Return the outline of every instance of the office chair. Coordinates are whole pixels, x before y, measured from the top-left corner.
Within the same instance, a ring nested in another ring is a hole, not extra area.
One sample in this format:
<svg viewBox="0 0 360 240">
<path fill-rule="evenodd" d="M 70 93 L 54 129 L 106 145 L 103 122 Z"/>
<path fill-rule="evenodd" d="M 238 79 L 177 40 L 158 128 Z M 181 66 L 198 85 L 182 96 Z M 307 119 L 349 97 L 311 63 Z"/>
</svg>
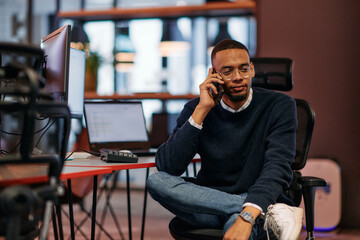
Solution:
<svg viewBox="0 0 360 240">
<path fill-rule="evenodd" d="M 307 101 L 300 99 L 295 99 L 296 104 L 298 124 L 296 132 L 296 156 L 292 165 L 293 173 L 293 180 L 290 186 L 284 193 L 293 201 L 296 206 L 300 206 L 301 198 L 304 197 L 306 222 L 307 240 L 314 240 L 314 200 L 316 187 L 327 185 L 324 179 L 313 177 L 307 177 L 301 176 L 300 170 L 305 166 L 310 145 L 315 119 L 315 115 Z M 292 89 L 293 85 L 292 76 L 292 60 L 285 58 L 255 58 L 251 60 L 254 64 L 256 74 L 253 80 L 253 87 L 261 87 L 274 90 L 288 91 Z M 169 230 L 174 239 L 181 240 L 222 240 L 222 229 L 199 228 L 183 221 L 175 216 L 169 223 Z"/>
<path fill-rule="evenodd" d="M 0 235 L 12 240 L 25 239 L 33 239 L 38 236 L 41 239 L 47 239 L 47 232 L 54 204 L 61 193 L 62 188 L 59 182 L 59 178 L 65 157 L 70 129 L 70 111 L 66 104 L 53 102 L 52 97 L 39 91 L 39 82 L 41 77 L 35 70 L 27 66 L 13 62 L 2 68 L 0 72 L 0 83 L 5 82 L 0 91 L 0 122 L 3 126 L 6 122 L 5 115 L 11 115 L 17 118 L 22 126 L 22 130 L 20 136 L 20 147 L 18 152 L 14 151 L 10 151 L 0 156 L 0 165 L 29 164 L 45 164 L 49 166 L 47 183 L 32 185 L 2 185 L 0 195 Z M 59 120 L 57 131 L 59 134 L 60 144 L 56 153 L 33 154 L 35 125 L 35 121 L 36 116 L 49 117 Z M 23 51 L 38 54 L 41 49 L 33 51 L 32 47 L 28 48 L 21 46 L 16 52 Z M 16 47 L 6 48 L 6 44 L 1 44 L 0 47 L 2 53 L 4 45 L 7 52 Z M 6 176 L 7 172 L 1 172 L 2 177 L 2 181 L 6 182 Z M 3 128 L 0 133 L 4 133 Z M 40 221 L 42 224 L 40 228 Z"/>
<path fill-rule="evenodd" d="M 273 90 L 284 91 L 290 91 L 293 87 L 292 70 L 293 72 L 293 61 L 288 58 L 252 58 L 251 61 L 254 65 L 255 69 L 255 75 L 252 80 L 252 87 L 260 87 Z"/>
</svg>

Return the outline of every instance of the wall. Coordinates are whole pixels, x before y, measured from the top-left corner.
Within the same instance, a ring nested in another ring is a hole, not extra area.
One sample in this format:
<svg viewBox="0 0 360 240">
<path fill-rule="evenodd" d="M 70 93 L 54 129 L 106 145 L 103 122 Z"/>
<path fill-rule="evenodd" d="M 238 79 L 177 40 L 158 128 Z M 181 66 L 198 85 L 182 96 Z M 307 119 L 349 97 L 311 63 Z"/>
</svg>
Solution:
<svg viewBox="0 0 360 240">
<path fill-rule="evenodd" d="M 24 2 L 20 3 L 15 1 L 0 1 L 0 41 L 5 42 L 15 42 L 26 41 L 26 23 L 25 25 L 26 18 L 26 14 L 27 4 Z M 22 23 L 14 33 L 13 30 L 13 17 L 16 18 L 16 23 Z"/>
<path fill-rule="evenodd" d="M 307 99 L 316 113 L 316 120 L 310 153 L 310 157 L 326 157 L 338 160 L 342 169 L 342 207 L 343 211 L 341 226 L 351 228 L 360 228 L 360 222 L 360 156 L 359 152 L 360 146 L 360 95 L 359 91 L 360 85 L 359 59 L 360 55 L 359 39 L 360 21 L 360 1 L 314 0 L 258 0 L 258 47 L 257 56 L 289 57 L 294 60 L 294 88 L 289 94 L 295 97 Z"/>
</svg>

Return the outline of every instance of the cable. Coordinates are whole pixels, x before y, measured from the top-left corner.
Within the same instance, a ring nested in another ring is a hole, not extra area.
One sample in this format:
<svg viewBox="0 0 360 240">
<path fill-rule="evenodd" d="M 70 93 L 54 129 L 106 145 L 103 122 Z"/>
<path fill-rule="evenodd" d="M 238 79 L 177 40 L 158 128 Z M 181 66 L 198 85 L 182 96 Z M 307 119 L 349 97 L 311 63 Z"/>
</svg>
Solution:
<svg viewBox="0 0 360 240">
<path fill-rule="evenodd" d="M 20 140 L 11 151 L 1 150 L 1 154 L 4 155 L 6 154 L 13 153 L 19 145 L 21 142 L 21 138 Z M 34 132 L 33 133 L 33 134 L 37 134 L 39 133 L 49 126 L 49 128 L 50 128 L 49 124 L 51 119 L 49 118 L 48 117 L 48 121 L 44 127 Z M 16 136 L 20 136 L 23 134 L 17 133 L 12 133 L 5 131 L 1 129 L 0 128 L 0 132 L 2 132 L 9 135 Z M 40 140 L 41 139 L 43 135 L 39 138 L 39 142 Z M 54 121 L 51 125 L 56 121 L 54 119 Z M 43 133 L 44 134 L 48 129 Z"/>
<path fill-rule="evenodd" d="M 48 117 L 48 121 L 45 126 L 38 130 L 33 132 L 33 134 L 35 134 L 39 133 L 45 129 L 49 124 L 51 119 L 49 118 Z M 0 129 L 0 132 L 4 133 L 9 135 L 20 136 L 23 134 L 21 133 L 14 133 L 8 132 L 4 130 Z M 42 121 L 46 119 L 45 117 L 44 119 L 38 121 Z"/>
<path fill-rule="evenodd" d="M 42 131 L 50 124 L 50 120 L 52 119 L 48 118 L 48 121 L 44 127 L 34 132 L 34 134 L 40 133 Z M 42 121 L 42 120 L 38 120 L 41 121 Z M 42 119 L 44 120 L 46 119 Z"/>
<path fill-rule="evenodd" d="M 40 114 L 35 114 L 35 119 L 41 121 L 46 119 L 49 117 L 44 117 L 36 116 Z"/>
<path fill-rule="evenodd" d="M 10 153 L 13 153 L 20 144 L 21 143 L 21 139 L 15 146 L 12 151 L 8 152 Z"/>
<path fill-rule="evenodd" d="M 0 133 L 1 132 L 5 134 L 16 136 L 20 136 L 23 134 L 19 133 L 14 133 L 8 132 L 4 130 L 0 129 Z"/>
<path fill-rule="evenodd" d="M 65 160 L 69 159 L 75 152 L 86 152 L 94 156 L 100 156 L 100 153 L 91 151 L 89 151 L 82 149 L 76 148 L 78 149 L 73 150 L 69 155 L 65 157 Z"/>
<path fill-rule="evenodd" d="M 45 134 L 51 127 L 56 121 L 57 120 L 54 120 L 43 133 L 42 133 L 37 142 L 35 145 L 35 147 L 37 147 L 42 138 Z"/>
</svg>

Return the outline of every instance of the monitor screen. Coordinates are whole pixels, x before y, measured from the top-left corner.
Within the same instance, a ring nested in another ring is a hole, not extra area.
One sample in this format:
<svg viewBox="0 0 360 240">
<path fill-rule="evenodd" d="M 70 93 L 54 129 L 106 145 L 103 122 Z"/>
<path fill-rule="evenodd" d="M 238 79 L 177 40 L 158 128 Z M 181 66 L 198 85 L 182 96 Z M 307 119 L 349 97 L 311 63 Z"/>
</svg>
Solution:
<svg viewBox="0 0 360 240">
<path fill-rule="evenodd" d="M 68 74 L 70 43 L 70 33 L 71 25 L 66 25 L 51 33 L 45 37 L 41 40 L 41 47 L 44 51 L 45 63 L 45 77 L 46 81 L 45 86 L 46 91 L 52 94 L 56 100 L 60 100 L 62 101 L 66 99 L 66 92 L 68 81 Z"/>
<path fill-rule="evenodd" d="M 85 77 L 85 68 L 86 52 L 72 48 L 70 48 L 69 74 L 68 82 L 67 95 L 66 93 L 67 98 L 66 100 L 70 109 L 72 117 L 77 118 L 82 118 L 83 114 L 84 93 Z"/>
</svg>

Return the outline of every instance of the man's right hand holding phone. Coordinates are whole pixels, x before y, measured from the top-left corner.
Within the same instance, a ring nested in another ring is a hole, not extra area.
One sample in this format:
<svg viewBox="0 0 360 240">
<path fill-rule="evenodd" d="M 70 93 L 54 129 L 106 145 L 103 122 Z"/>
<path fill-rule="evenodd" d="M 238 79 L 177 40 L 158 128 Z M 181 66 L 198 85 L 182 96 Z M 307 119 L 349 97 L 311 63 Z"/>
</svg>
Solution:
<svg viewBox="0 0 360 240">
<path fill-rule="evenodd" d="M 211 68 L 210 67 L 208 75 L 204 82 L 199 86 L 200 90 L 200 101 L 196 108 L 195 109 L 192 115 L 192 117 L 197 124 L 201 125 L 206 116 L 211 109 L 217 104 L 220 99 L 222 90 L 222 86 L 224 83 L 220 74 L 215 71 L 215 69 Z M 217 85 L 218 83 L 218 87 L 217 89 Z"/>
</svg>

